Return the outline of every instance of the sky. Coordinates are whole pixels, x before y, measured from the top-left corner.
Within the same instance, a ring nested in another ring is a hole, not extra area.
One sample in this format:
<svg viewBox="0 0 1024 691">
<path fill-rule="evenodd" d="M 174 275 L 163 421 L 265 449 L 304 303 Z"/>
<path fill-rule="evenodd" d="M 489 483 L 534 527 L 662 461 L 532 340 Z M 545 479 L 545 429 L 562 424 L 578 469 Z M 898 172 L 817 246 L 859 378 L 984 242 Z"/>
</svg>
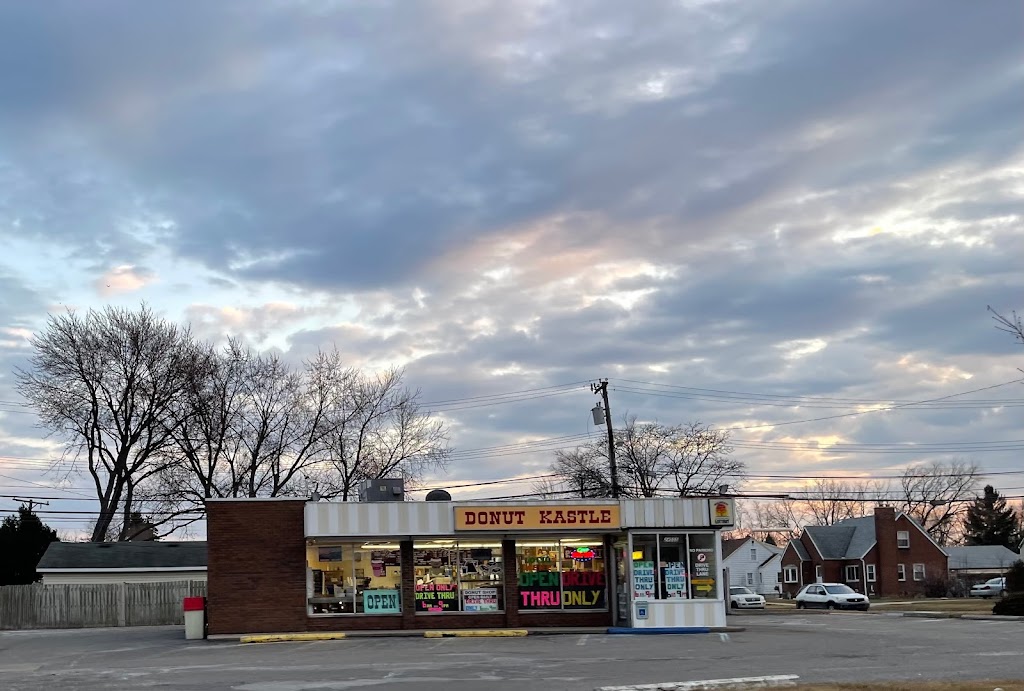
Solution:
<svg viewBox="0 0 1024 691">
<path fill-rule="evenodd" d="M 914 463 L 961 458 L 976 461 L 1005 495 L 1024 495 L 1021 465 L 1024 347 L 996 329 L 987 305 L 1004 313 L 1024 309 L 1024 6 L 1015 0 L 815 2 L 459 0 L 153 3 L 60 1 L 0 4 L 0 363 L 0 495 L 0 514 L 10 513 L 24 496 L 54 497 L 43 511 L 90 511 L 87 479 L 52 472 L 61 444 L 42 430 L 13 387 L 13 370 L 27 362 L 31 337 L 54 312 L 143 303 L 213 342 L 233 335 L 298 363 L 321 348 L 337 347 L 349 364 L 369 370 L 400 364 L 424 403 L 449 424 L 455 453 L 448 471 L 427 481 L 461 499 L 533 492 L 534 480 L 462 487 L 473 483 L 546 474 L 554 451 L 605 433 L 591 421 L 591 381 L 608 377 L 612 413 L 669 424 L 697 421 L 731 431 L 736 457 L 748 465 L 747 490 L 787 491 L 819 476 L 887 477 Z M 43 517 L 67 535 L 82 531 L 85 514 L 51 513 Z"/>
</svg>

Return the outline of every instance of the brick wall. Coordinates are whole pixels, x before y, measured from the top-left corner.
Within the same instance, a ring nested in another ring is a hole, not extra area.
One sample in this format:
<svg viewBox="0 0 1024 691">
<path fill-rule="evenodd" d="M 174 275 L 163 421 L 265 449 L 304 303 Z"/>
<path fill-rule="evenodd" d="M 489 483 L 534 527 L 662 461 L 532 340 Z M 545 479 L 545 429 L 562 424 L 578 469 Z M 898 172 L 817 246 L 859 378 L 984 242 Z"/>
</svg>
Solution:
<svg viewBox="0 0 1024 691">
<path fill-rule="evenodd" d="M 305 549 L 303 514 L 304 500 L 216 501 L 207 504 L 208 584 L 208 621 L 210 634 L 284 632 L 301 631 L 306 629 Z"/>
<path fill-rule="evenodd" d="M 909 518 L 901 514 L 895 521 L 895 531 L 908 531 L 910 540 L 910 549 L 896 549 L 897 556 L 896 561 L 905 564 L 906 570 L 906 581 L 899 584 L 897 595 L 924 595 L 925 581 L 913 581 L 913 563 L 921 563 L 925 565 L 925 578 L 947 577 L 947 557 Z M 895 580 L 895 562 L 891 568 Z M 893 538 L 895 543 L 895 533 Z"/>
</svg>

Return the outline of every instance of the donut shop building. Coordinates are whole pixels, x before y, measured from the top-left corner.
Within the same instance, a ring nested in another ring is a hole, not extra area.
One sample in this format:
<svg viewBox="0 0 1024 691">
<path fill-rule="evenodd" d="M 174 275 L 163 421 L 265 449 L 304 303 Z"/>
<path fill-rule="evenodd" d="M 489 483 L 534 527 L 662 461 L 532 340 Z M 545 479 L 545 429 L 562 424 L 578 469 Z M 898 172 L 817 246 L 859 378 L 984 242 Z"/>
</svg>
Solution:
<svg viewBox="0 0 1024 691">
<path fill-rule="evenodd" d="M 720 530 L 734 526 L 734 501 L 727 497 L 563 501 L 496 502 L 410 501 L 342 502 L 281 498 L 208 500 L 207 508 L 208 580 L 207 622 L 209 634 L 266 633 L 366 630 L 559 627 L 563 626 L 670 627 L 725 626 L 727 587 L 722 578 Z"/>
</svg>

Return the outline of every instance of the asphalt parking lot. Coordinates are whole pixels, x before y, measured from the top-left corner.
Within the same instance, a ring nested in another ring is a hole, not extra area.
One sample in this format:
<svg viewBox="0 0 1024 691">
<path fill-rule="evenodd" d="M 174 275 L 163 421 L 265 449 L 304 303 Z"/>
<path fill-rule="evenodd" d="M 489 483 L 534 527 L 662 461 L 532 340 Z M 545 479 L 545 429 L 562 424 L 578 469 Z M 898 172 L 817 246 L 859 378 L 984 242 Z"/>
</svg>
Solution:
<svg viewBox="0 0 1024 691">
<path fill-rule="evenodd" d="M 1024 622 L 923 619 L 856 613 L 738 617 L 731 622 L 748 628 L 744 633 L 658 636 L 585 634 L 518 638 L 425 639 L 421 638 L 354 638 L 336 641 L 242 645 L 233 641 L 184 641 L 181 628 L 154 628 L 0 632 L 0 687 L 18 691 L 54 690 L 109 691 L 152 689 L 267 691 L 328 691 L 372 688 L 435 691 L 469 688 L 497 691 L 529 689 L 591 690 L 603 686 L 796 673 L 804 681 L 849 681 L 854 680 L 1024 678 Z"/>
</svg>

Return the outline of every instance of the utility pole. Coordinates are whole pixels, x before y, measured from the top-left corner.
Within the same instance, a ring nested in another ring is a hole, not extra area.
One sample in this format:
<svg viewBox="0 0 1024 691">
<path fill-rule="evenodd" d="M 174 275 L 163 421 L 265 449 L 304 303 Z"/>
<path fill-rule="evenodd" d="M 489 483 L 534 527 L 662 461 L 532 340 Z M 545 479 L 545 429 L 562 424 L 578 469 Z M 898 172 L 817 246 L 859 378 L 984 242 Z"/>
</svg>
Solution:
<svg viewBox="0 0 1024 691">
<path fill-rule="evenodd" d="M 24 498 L 24 499 L 15 497 L 15 501 L 19 501 L 23 503 L 23 504 L 27 504 L 27 508 L 30 513 L 34 513 L 34 508 L 36 504 L 49 506 L 49 502 L 42 501 L 38 501 L 32 498 Z"/>
<path fill-rule="evenodd" d="M 619 498 L 619 488 L 617 467 L 615 454 L 614 437 L 608 392 L 608 379 L 602 379 L 597 383 L 592 383 L 591 388 L 594 394 L 600 393 L 602 397 L 605 421 L 607 430 L 608 448 L 608 455 L 611 479 L 611 490 L 613 498 Z"/>
</svg>

